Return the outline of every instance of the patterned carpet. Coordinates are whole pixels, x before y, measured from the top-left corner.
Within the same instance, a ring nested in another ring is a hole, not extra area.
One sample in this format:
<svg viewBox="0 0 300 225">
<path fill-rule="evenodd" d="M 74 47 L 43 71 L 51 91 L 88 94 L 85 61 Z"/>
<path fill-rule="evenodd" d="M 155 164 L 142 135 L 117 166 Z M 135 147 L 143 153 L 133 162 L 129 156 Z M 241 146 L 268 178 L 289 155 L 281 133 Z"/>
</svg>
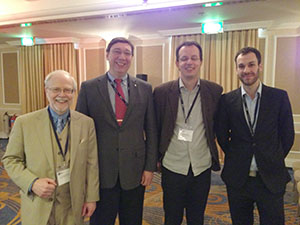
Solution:
<svg viewBox="0 0 300 225">
<path fill-rule="evenodd" d="M 20 207 L 20 201 L 18 189 L 8 177 L 6 172 L 4 169 L 2 164 L 0 162 L 0 225 L 21 225 L 19 209 Z M 205 216 L 205 225 L 227 225 L 231 224 L 230 216 L 228 206 L 225 186 L 224 185 L 220 178 L 219 173 L 212 173 L 212 184 Z M 146 189 L 144 209 L 143 225 L 163 225 L 162 193 L 160 183 L 160 178 L 159 174 L 155 174 L 154 181 L 151 186 Z M 287 191 L 285 197 L 285 207 L 286 225 L 295 225 L 300 224 L 300 219 L 296 213 L 296 205 L 293 201 L 292 183 L 290 182 L 287 187 Z M 3 149 L 5 145 L 0 140 L 0 159 L 5 151 Z M 256 211 L 255 221 L 255 225 L 258 225 L 258 217 Z M 185 221 L 181 224 L 186 225 Z M 85 222 L 88 225 L 88 221 Z"/>
</svg>

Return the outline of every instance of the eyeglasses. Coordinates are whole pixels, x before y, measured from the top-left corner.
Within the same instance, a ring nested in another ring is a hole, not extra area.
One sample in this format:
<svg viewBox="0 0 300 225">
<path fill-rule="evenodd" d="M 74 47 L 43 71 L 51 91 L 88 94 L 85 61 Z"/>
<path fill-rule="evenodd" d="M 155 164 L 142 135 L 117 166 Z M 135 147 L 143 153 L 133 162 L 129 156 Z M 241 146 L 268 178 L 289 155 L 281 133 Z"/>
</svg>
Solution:
<svg viewBox="0 0 300 225">
<path fill-rule="evenodd" d="M 75 91 L 73 89 L 67 88 L 62 89 L 57 87 L 53 87 L 55 88 L 46 88 L 49 89 L 52 93 L 57 94 L 58 94 L 62 92 L 65 94 L 71 94 Z"/>
<path fill-rule="evenodd" d="M 179 57 L 179 61 L 183 62 L 187 62 L 190 58 L 192 61 L 198 61 L 200 58 L 196 56 L 192 56 L 191 58 L 184 56 L 180 58 Z"/>
<path fill-rule="evenodd" d="M 120 49 L 114 49 L 110 52 L 112 52 L 112 54 L 120 56 L 118 55 L 121 55 L 122 53 L 127 57 L 128 57 L 132 56 L 132 52 L 128 50 L 129 51 L 125 50 L 123 53 Z"/>
</svg>

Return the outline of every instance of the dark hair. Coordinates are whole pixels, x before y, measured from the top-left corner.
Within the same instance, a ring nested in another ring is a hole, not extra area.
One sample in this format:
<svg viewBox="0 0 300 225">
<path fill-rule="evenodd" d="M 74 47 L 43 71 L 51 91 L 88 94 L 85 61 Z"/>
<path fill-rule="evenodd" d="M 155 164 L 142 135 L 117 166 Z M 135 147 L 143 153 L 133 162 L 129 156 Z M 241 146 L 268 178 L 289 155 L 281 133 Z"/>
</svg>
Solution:
<svg viewBox="0 0 300 225">
<path fill-rule="evenodd" d="M 122 37 L 115 37 L 117 38 L 113 38 L 109 43 L 106 49 L 106 52 L 109 53 L 112 46 L 117 43 L 125 43 L 129 45 L 130 45 L 132 53 L 132 57 L 134 53 L 134 47 L 132 43 L 127 39 Z"/>
<path fill-rule="evenodd" d="M 261 63 L 261 53 L 256 48 L 250 47 L 245 47 L 241 49 L 240 49 L 237 53 L 234 60 L 235 60 L 236 65 L 237 63 L 237 57 L 240 55 L 245 55 L 252 52 L 253 53 L 255 54 L 258 61 L 258 65 L 262 64 Z"/>
<path fill-rule="evenodd" d="M 179 52 L 182 47 L 187 46 L 194 46 L 198 48 L 199 52 L 200 59 L 202 62 L 202 49 L 201 47 L 197 42 L 193 41 L 185 41 L 176 48 L 176 60 L 178 63 L 179 59 Z"/>
</svg>

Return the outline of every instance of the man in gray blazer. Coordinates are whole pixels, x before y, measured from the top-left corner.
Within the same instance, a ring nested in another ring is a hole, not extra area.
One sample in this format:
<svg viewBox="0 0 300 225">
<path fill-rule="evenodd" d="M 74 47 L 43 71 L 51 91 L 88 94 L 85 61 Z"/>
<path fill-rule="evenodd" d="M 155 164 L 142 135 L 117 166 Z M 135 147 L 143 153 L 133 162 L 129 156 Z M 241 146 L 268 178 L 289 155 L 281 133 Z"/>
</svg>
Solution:
<svg viewBox="0 0 300 225">
<path fill-rule="evenodd" d="M 151 85 L 141 80 L 131 76 L 127 72 L 130 66 L 133 55 L 134 48 L 131 42 L 124 38 L 114 38 L 108 45 L 106 52 L 106 56 L 109 63 L 109 71 L 105 74 L 96 78 L 82 83 L 76 108 L 79 111 L 93 118 L 95 123 L 98 145 L 98 151 L 100 175 L 101 184 L 100 189 L 100 200 L 97 204 L 97 208 L 90 221 L 90 225 L 114 225 L 118 213 L 121 225 L 142 225 L 142 218 L 143 204 L 145 187 L 151 183 L 153 177 L 153 173 L 156 169 L 157 155 L 157 133 Z"/>
<path fill-rule="evenodd" d="M 200 45 L 196 42 L 185 42 L 176 48 L 176 64 L 180 72 L 180 76 L 179 80 L 168 82 L 154 89 L 154 97 L 157 120 L 159 140 L 159 153 L 161 154 L 163 199 L 166 225 L 180 225 L 183 219 L 184 208 L 186 211 L 187 225 L 200 225 L 204 223 L 204 213 L 210 188 L 211 170 L 219 170 L 220 168 L 217 149 L 215 141 L 214 126 L 214 115 L 216 111 L 219 98 L 222 92 L 222 87 L 214 83 L 200 79 L 198 73 L 202 63 L 202 50 Z"/>
</svg>

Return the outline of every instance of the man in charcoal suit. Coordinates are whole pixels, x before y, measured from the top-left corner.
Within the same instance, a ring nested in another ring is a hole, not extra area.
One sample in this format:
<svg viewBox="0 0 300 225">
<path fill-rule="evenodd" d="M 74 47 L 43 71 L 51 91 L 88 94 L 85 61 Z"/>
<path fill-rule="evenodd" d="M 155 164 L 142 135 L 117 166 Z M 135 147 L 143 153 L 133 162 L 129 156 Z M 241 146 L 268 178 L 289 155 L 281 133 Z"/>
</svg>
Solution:
<svg viewBox="0 0 300 225">
<path fill-rule="evenodd" d="M 94 79 L 82 83 L 79 95 L 76 109 L 81 112 L 93 118 L 95 123 L 98 143 L 98 151 L 101 183 L 100 192 L 100 200 L 97 204 L 97 208 L 90 221 L 91 225 L 114 225 L 117 214 L 121 225 L 142 225 L 143 202 L 145 187 L 151 183 L 154 171 L 156 170 L 157 152 L 157 135 L 151 85 L 141 80 L 131 76 L 127 72 L 130 66 L 133 54 L 134 48 L 131 42 L 124 38 L 114 38 L 108 45 L 106 50 L 109 63 L 109 71 L 105 74 Z"/>
</svg>

